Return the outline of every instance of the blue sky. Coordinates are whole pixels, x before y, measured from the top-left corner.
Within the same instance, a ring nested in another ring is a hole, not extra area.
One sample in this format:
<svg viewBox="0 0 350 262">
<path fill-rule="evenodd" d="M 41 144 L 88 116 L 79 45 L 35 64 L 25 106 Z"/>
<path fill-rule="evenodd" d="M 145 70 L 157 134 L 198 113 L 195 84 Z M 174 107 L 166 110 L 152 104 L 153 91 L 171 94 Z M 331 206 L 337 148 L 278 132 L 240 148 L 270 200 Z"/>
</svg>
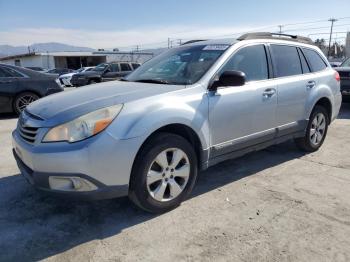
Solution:
<svg viewBox="0 0 350 262">
<path fill-rule="evenodd" d="M 0 0 L 0 44 L 25 45 L 32 43 L 54 41 L 77 45 L 97 47 L 149 46 L 166 43 L 167 37 L 184 39 L 202 37 L 218 37 L 265 27 L 269 31 L 277 31 L 277 25 L 323 20 L 333 17 L 339 18 L 350 17 L 350 0 L 298 0 L 290 1 L 284 0 L 256 1 L 250 0 L 240 1 L 218 0 L 214 1 L 202 0 L 176 0 L 120 1 L 104 0 L 100 1 L 34 0 L 30 1 Z M 285 26 L 284 29 L 305 34 L 327 32 L 328 21 L 324 22 Z M 350 29 L 350 19 L 346 18 L 337 22 L 336 31 L 345 31 Z M 319 29 L 313 28 L 324 27 Z"/>
</svg>

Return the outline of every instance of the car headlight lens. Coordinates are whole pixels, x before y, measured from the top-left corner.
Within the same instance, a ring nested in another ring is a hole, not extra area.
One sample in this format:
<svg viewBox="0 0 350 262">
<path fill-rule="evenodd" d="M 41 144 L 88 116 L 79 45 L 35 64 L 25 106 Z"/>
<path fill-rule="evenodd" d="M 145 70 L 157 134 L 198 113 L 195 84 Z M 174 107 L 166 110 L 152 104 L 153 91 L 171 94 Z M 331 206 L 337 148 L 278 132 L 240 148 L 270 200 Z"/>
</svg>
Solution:
<svg viewBox="0 0 350 262">
<path fill-rule="evenodd" d="M 123 104 L 117 105 L 100 109 L 82 116 L 64 124 L 55 127 L 50 130 L 44 137 L 43 142 L 51 142 L 66 141 L 70 143 L 80 141 L 97 134 L 104 130 L 117 116 L 121 112 Z"/>
</svg>

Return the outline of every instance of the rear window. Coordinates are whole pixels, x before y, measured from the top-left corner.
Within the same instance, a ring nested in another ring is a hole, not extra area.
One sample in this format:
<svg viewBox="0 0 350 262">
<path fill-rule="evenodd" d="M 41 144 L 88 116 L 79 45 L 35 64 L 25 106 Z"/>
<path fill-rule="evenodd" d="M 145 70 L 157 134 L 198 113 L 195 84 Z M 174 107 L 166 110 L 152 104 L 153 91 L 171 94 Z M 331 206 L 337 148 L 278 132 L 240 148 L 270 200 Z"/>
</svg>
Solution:
<svg viewBox="0 0 350 262">
<path fill-rule="evenodd" d="M 121 69 L 121 71 L 132 71 L 132 70 L 129 64 L 125 63 L 121 63 L 120 65 Z"/>
<path fill-rule="evenodd" d="M 327 68 L 327 65 L 317 52 L 313 50 L 304 48 L 303 51 L 310 65 L 312 72 L 316 72 L 321 71 Z"/>
<path fill-rule="evenodd" d="M 302 69 L 300 60 L 298 52 L 296 47 L 279 45 L 271 45 L 271 50 L 272 50 L 275 73 L 276 78 L 277 77 L 284 77 L 302 74 Z"/>
</svg>

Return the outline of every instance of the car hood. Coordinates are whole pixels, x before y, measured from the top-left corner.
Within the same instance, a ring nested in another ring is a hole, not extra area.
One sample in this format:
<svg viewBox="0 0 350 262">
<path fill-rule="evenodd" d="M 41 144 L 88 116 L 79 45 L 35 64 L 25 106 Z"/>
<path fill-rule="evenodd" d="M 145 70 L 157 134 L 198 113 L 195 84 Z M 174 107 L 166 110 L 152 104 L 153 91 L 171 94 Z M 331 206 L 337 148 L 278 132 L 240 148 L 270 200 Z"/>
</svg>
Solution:
<svg viewBox="0 0 350 262">
<path fill-rule="evenodd" d="M 124 103 L 155 95 L 182 89 L 186 86 L 178 85 L 170 85 L 143 83 L 116 81 L 112 81 L 110 82 L 96 84 L 84 87 L 81 87 L 71 91 L 67 91 L 48 96 L 38 100 L 31 104 L 26 108 L 26 112 L 33 116 L 42 120 L 40 124 L 43 127 L 50 127 L 58 125 L 74 119 L 80 116 L 101 108 Z"/>
</svg>

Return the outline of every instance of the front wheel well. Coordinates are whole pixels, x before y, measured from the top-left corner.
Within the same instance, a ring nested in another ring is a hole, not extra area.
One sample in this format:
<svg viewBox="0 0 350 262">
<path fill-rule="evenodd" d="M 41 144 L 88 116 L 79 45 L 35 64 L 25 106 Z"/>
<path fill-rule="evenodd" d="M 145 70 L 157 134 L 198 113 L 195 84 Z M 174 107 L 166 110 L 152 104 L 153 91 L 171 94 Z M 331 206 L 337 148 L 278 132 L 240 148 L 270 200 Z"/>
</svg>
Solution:
<svg viewBox="0 0 350 262">
<path fill-rule="evenodd" d="M 151 134 L 144 142 L 142 146 L 146 144 L 149 140 L 155 136 L 160 133 L 169 133 L 178 135 L 182 137 L 188 141 L 193 147 L 195 151 L 198 161 L 199 168 L 200 168 L 200 164 L 202 159 L 203 159 L 202 154 L 203 149 L 199 138 L 195 131 L 191 128 L 183 124 L 169 124 L 158 129 Z"/>
<path fill-rule="evenodd" d="M 329 124 L 332 118 L 332 105 L 329 99 L 325 97 L 324 97 L 320 99 L 319 99 L 316 103 L 314 107 L 318 105 L 319 106 L 321 106 L 325 108 L 328 114 L 328 119 L 329 123 L 327 124 Z"/>
</svg>

